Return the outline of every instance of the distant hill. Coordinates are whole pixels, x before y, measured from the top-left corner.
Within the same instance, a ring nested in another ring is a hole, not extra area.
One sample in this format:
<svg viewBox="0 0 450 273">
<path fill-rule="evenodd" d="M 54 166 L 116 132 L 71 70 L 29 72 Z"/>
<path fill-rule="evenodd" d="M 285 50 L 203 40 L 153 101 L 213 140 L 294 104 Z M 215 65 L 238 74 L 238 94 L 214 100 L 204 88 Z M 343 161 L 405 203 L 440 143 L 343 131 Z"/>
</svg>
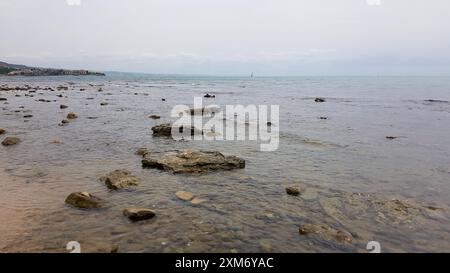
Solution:
<svg viewBox="0 0 450 273">
<path fill-rule="evenodd" d="M 63 75 L 84 76 L 88 75 L 93 76 L 105 76 L 104 73 L 85 70 L 73 70 L 61 69 L 47 68 L 31 67 L 23 65 L 11 64 L 4 62 L 0 61 L 0 74 L 11 76 L 61 76 Z"/>
<path fill-rule="evenodd" d="M 0 67 L 4 68 L 7 67 L 5 68 L 18 69 L 23 69 L 28 68 L 27 66 L 23 65 L 14 64 L 10 64 L 5 62 L 0 61 Z"/>
</svg>

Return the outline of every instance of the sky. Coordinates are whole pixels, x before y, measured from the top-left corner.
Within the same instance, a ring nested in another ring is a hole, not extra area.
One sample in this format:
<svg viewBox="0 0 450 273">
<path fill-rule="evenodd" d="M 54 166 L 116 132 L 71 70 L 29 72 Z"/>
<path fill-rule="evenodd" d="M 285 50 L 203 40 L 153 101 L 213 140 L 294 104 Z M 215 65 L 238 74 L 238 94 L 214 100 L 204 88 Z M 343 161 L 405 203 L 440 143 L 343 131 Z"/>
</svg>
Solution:
<svg viewBox="0 0 450 273">
<path fill-rule="evenodd" d="M 263 76 L 358 75 L 450 75 L 450 1 L 445 0 L 108 0 L 0 0 L 0 61 L 36 66 L 75 69 L 81 68 L 97 70 L 167 74 L 196 74 L 238 76 L 254 74 Z"/>
</svg>

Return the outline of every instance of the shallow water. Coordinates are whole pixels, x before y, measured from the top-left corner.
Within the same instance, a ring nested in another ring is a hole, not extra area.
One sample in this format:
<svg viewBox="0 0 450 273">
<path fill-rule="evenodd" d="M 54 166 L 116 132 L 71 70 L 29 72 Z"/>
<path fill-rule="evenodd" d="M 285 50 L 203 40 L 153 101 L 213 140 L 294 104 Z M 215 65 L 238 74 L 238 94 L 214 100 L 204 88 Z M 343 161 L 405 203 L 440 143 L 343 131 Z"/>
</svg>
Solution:
<svg viewBox="0 0 450 273">
<path fill-rule="evenodd" d="M 64 252 L 67 241 L 79 241 L 84 251 L 106 251 L 116 245 L 120 252 L 248 252 L 266 251 L 287 252 L 366 251 L 367 241 L 378 240 L 384 252 L 450 251 L 450 218 L 448 213 L 450 182 L 450 78 L 427 77 L 351 78 L 228 78 L 121 75 L 115 74 L 105 77 L 0 77 L 0 85 L 54 87 L 64 85 L 70 88 L 66 91 L 37 91 L 33 97 L 25 97 L 26 91 L 0 91 L 0 96 L 8 99 L 6 104 L 0 103 L 0 128 L 7 129 L 5 136 L 17 136 L 23 140 L 19 145 L 0 148 L 0 251 L 38 252 Z M 258 143 L 251 141 L 183 141 L 152 137 L 150 128 L 154 125 L 169 121 L 170 110 L 177 104 L 192 105 L 194 97 L 215 93 L 216 98 L 203 101 L 223 106 L 229 104 L 280 105 L 280 146 L 276 152 L 261 152 Z M 246 169 L 200 175 L 176 175 L 141 167 L 140 158 L 133 153 L 142 146 L 154 151 L 194 148 L 213 150 L 245 158 Z M 354 238 L 352 243 L 324 240 L 315 236 L 301 236 L 297 230 L 301 224 L 323 224 L 351 232 Z M 110 191 L 99 181 L 99 177 L 116 169 L 128 169 L 141 180 L 140 186 L 127 190 Z M 107 208 L 88 211 L 71 208 L 64 203 L 66 196 L 74 191 L 88 191 L 106 200 Z M 158 217 L 144 222 L 132 223 L 122 216 L 121 210 L 132 205 L 155 208 Z M 177 199 L 175 191 L 185 190 L 207 199 L 206 203 L 195 206 Z M 395 198 L 407 201 L 413 207 L 406 215 L 387 205 L 376 205 Z M 292 184 L 307 189 L 300 197 L 287 196 L 284 189 Z M 57 126 L 71 110 L 80 116 L 67 126 Z M 314 103 L 314 97 L 325 97 L 326 103 Z M 161 115 L 161 120 L 148 119 L 151 114 Z M 68 109 L 60 110 L 59 104 L 69 105 Z M 394 140 L 387 140 L 385 136 L 399 136 Z M 22 118 L 27 114 L 33 114 L 32 118 Z"/>
</svg>

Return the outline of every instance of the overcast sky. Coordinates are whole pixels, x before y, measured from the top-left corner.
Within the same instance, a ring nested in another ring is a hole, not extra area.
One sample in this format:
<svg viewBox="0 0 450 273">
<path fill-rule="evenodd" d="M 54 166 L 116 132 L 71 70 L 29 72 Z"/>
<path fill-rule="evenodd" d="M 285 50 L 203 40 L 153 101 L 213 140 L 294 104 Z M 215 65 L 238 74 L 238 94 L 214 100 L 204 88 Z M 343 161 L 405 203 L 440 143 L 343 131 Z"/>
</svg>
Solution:
<svg viewBox="0 0 450 273">
<path fill-rule="evenodd" d="M 0 60 L 38 66 L 157 73 L 229 75 L 249 75 L 252 71 L 257 75 L 450 75 L 450 0 L 444 0 L 106 0 L 0 0 Z"/>
</svg>

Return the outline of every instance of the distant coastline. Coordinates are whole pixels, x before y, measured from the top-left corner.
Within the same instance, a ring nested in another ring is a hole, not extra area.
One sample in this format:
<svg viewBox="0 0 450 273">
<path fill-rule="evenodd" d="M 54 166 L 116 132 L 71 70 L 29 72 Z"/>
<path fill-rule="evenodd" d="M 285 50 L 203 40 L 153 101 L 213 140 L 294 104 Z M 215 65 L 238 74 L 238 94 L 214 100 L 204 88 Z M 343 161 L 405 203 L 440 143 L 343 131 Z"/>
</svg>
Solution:
<svg viewBox="0 0 450 273">
<path fill-rule="evenodd" d="M 91 71 L 82 69 L 78 70 L 59 69 L 49 68 L 30 67 L 23 65 L 9 64 L 4 62 L 0 62 L 0 75 L 13 76 L 66 76 L 70 75 L 75 76 L 105 76 L 105 73 L 101 72 Z"/>
</svg>

